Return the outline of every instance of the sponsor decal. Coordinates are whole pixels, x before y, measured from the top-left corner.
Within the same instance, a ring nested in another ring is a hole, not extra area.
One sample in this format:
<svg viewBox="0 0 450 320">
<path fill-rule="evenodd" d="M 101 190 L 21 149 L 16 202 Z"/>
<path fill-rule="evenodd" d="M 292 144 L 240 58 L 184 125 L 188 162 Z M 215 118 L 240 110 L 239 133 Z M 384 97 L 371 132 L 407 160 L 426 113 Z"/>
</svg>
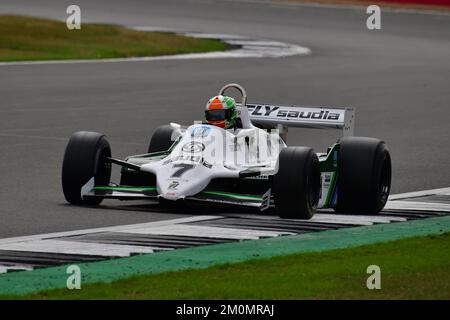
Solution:
<svg viewBox="0 0 450 320">
<path fill-rule="evenodd" d="M 276 118 L 285 119 L 300 119 L 323 120 L 331 120 L 336 121 L 340 120 L 341 113 L 333 112 L 332 110 L 328 110 L 314 111 L 307 108 L 300 108 L 302 107 L 294 108 L 290 108 L 274 106 L 262 105 L 247 105 L 251 116 L 264 117 Z"/>
<path fill-rule="evenodd" d="M 196 163 L 200 163 L 204 162 L 203 157 L 201 156 L 192 155 L 188 155 L 184 154 L 184 155 L 175 156 L 175 157 L 168 159 L 163 162 L 163 165 L 165 165 L 169 164 L 173 162 L 180 161 L 192 162 Z"/>
<path fill-rule="evenodd" d="M 205 145 L 203 143 L 195 141 L 192 141 L 187 143 L 182 147 L 182 151 L 192 153 L 197 153 L 201 152 L 205 149 Z"/>
<path fill-rule="evenodd" d="M 211 130 L 211 128 L 210 127 L 205 125 L 200 125 L 202 126 L 198 126 L 194 127 L 191 133 L 191 137 L 202 137 L 200 138 L 206 137 L 208 136 Z"/>
<path fill-rule="evenodd" d="M 207 168 L 209 169 L 212 168 L 213 165 L 204 160 L 202 160 L 202 164 Z"/>
<path fill-rule="evenodd" d="M 176 190 L 179 185 L 179 182 L 177 181 L 173 181 L 169 184 L 168 189 L 172 189 Z"/>
<path fill-rule="evenodd" d="M 190 162 L 198 164 L 202 164 L 204 166 L 209 169 L 213 167 L 213 165 L 205 160 L 204 159 L 204 158 L 200 156 L 185 155 L 181 155 L 173 158 L 168 159 L 163 162 L 163 165 L 167 165 L 173 162 L 180 161 Z"/>
<path fill-rule="evenodd" d="M 256 176 L 246 177 L 242 179 L 251 180 L 268 180 L 269 178 L 269 176 L 267 175 L 258 175 L 260 176 Z"/>
</svg>

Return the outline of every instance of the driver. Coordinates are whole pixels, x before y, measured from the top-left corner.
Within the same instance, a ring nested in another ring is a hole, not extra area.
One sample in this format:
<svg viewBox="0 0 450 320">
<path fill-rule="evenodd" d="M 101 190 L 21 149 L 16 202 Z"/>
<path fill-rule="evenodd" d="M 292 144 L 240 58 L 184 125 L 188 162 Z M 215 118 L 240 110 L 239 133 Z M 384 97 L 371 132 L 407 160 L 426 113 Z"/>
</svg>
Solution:
<svg viewBox="0 0 450 320">
<path fill-rule="evenodd" d="M 208 124 L 220 127 L 225 129 L 236 128 L 237 120 L 237 113 L 235 100 L 233 98 L 226 96 L 219 95 L 211 98 L 208 102 L 206 106 L 205 115 L 206 120 Z"/>
</svg>

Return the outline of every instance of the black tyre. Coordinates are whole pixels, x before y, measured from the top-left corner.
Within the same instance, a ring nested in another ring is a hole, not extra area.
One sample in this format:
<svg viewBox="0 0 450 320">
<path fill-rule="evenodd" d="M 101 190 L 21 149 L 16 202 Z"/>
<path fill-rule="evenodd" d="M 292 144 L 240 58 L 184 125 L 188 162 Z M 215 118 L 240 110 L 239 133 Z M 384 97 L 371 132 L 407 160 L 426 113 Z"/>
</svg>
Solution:
<svg viewBox="0 0 450 320">
<path fill-rule="evenodd" d="M 162 125 L 164 126 L 159 126 L 154 132 L 151 139 L 148 149 L 148 153 L 164 151 L 168 150 L 172 145 L 174 141 L 172 140 L 172 136 L 174 132 L 174 128 L 169 125 Z"/>
<path fill-rule="evenodd" d="M 62 170 L 62 184 L 64 196 L 69 203 L 85 205 L 98 205 L 103 199 L 82 199 L 81 194 L 81 188 L 93 177 L 95 177 L 95 185 L 106 185 L 109 183 L 111 174 L 111 164 L 101 160 L 105 157 L 111 157 L 111 151 L 110 146 L 104 135 L 98 133 L 82 131 L 72 134 L 65 151 Z"/>
<path fill-rule="evenodd" d="M 374 138 L 358 137 L 348 137 L 340 139 L 340 154 L 338 162 L 338 203 L 335 210 L 339 212 L 346 212 L 366 214 L 367 213 L 377 213 L 383 209 L 387 201 L 389 195 L 391 183 L 391 158 L 387 147 L 384 142 Z"/>
<path fill-rule="evenodd" d="M 150 141 L 148 148 L 148 153 L 159 152 L 168 150 L 173 144 L 172 137 L 174 132 L 174 128 L 169 125 L 158 126 L 154 132 Z M 128 170 L 121 173 L 121 180 L 120 185 L 143 186 L 151 184 L 155 179 L 155 175 L 142 172 L 137 172 L 132 170 Z M 156 184 L 156 182 L 153 183 Z"/>
<path fill-rule="evenodd" d="M 320 192 L 320 170 L 318 158 L 313 149 L 305 147 L 289 147 L 282 150 L 279 155 L 279 166 L 278 171 L 273 180 L 273 189 L 275 204 L 275 208 L 278 215 L 283 218 L 298 219 L 310 219 L 314 214 L 318 203 Z"/>
</svg>

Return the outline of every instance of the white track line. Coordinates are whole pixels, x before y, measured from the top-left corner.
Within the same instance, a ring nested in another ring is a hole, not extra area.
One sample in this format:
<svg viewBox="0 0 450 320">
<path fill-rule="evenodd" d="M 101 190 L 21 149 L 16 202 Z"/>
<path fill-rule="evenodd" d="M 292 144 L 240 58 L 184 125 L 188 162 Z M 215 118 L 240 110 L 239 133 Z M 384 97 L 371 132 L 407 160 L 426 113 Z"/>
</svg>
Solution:
<svg viewBox="0 0 450 320">
<path fill-rule="evenodd" d="M 264 231 L 245 229 L 238 229 L 217 227 L 176 224 L 162 227 L 152 227 L 129 230 L 125 230 L 122 232 L 130 232 L 140 234 L 168 235 L 189 236 L 197 237 L 220 238 L 240 240 L 258 239 L 262 237 L 276 237 L 276 236 L 292 234 L 287 232 Z"/>
<path fill-rule="evenodd" d="M 394 221 L 398 222 L 399 221 L 406 221 L 406 219 L 401 217 L 394 217 L 378 215 L 377 216 L 357 215 L 328 214 L 315 214 L 310 221 L 323 222 L 338 223 L 353 224 L 366 225 L 370 225 L 374 223 L 389 223 Z"/>
<path fill-rule="evenodd" d="M 6 244 L 0 246 L 0 250 L 7 250 L 31 252 L 59 253 L 62 254 L 71 254 L 94 255 L 110 257 L 126 257 L 133 253 L 152 253 L 159 248 L 139 246 L 121 245 L 97 243 L 80 242 L 56 240 L 38 240 L 36 241 L 30 241 Z"/>
<path fill-rule="evenodd" d="M 12 266 L 8 266 L 0 265 L 0 274 L 9 272 L 10 271 L 29 271 L 34 269 L 32 267 L 17 265 Z"/>
<path fill-rule="evenodd" d="M 16 237 L 0 239 L 0 246 L 5 244 L 19 242 L 46 239 L 66 237 L 78 235 L 82 235 L 103 232 L 132 232 L 133 229 L 142 228 L 164 226 L 180 223 L 185 223 L 208 220 L 221 218 L 223 217 L 217 216 L 209 216 L 202 215 L 198 216 L 194 216 L 186 218 L 173 219 L 151 222 L 147 223 L 143 223 L 128 225 L 123 225 L 108 227 L 77 230 L 34 235 L 28 236 Z"/>
<path fill-rule="evenodd" d="M 411 192 L 393 195 L 389 196 L 389 200 L 395 200 L 409 198 L 419 197 L 433 195 L 450 195 L 450 187 L 446 187 L 448 188 L 442 188 L 426 190 L 421 191 Z"/>
<path fill-rule="evenodd" d="M 319 214 L 315 214 L 309 221 L 323 223 L 343 224 L 344 225 L 354 225 L 367 226 L 375 224 L 373 223 L 375 222 L 365 221 L 361 221 L 363 220 L 358 221 L 354 219 L 351 218 L 353 217 L 342 219 L 334 218 L 329 218 L 323 217 Z"/>
<path fill-rule="evenodd" d="M 427 202 L 405 201 L 397 200 L 395 201 L 390 201 L 386 204 L 385 209 L 390 210 L 388 209 L 401 210 L 411 210 L 423 211 L 446 212 L 450 212 L 450 204 L 436 203 Z"/>
</svg>

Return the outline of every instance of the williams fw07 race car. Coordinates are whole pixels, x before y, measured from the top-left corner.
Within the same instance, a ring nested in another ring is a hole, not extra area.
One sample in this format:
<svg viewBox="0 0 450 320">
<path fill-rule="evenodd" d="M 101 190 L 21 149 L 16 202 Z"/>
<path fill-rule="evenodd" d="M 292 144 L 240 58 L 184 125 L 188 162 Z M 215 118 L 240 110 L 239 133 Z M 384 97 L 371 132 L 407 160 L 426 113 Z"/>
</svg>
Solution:
<svg viewBox="0 0 450 320">
<path fill-rule="evenodd" d="M 82 131 L 72 134 L 65 151 L 62 172 L 62 186 L 66 200 L 70 203 L 80 205 L 98 205 L 105 199 L 134 200 L 158 200 L 162 202 L 197 201 L 219 205 L 223 204 L 274 210 L 280 217 L 294 219 L 310 219 L 318 208 L 333 208 L 336 212 L 376 213 L 382 210 L 387 201 L 391 183 L 391 161 L 389 152 L 384 142 L 374 138 L 353 137 L 354 112 L 352 108 L 306 107 L 246 103 L 247 97 L 245 90 L 237 84 L 228 84 L 221 89 L 218 97 L 223 97 L 224 92 L 232 87 L 242 94 L 242 102 L 235 105 L 238 124 L 229 130 L 207 123 L 195 123 L 187 127 L 174 123 L 157 127 L 149 142 L 148 153 L 130 156 L 123 160 L 112 158 L 110 146 L 103 134 Z M 312 148 L 304 146 L 286 146 L 287 127 L 331 128 L 343 130 L 343 136 L 324 153 L 316 153 Z M 110 181 L 112 164 L 121 167 L 120 185 Z M 220 115 L 217 110 L 211 116 Z"/>
</svg>

